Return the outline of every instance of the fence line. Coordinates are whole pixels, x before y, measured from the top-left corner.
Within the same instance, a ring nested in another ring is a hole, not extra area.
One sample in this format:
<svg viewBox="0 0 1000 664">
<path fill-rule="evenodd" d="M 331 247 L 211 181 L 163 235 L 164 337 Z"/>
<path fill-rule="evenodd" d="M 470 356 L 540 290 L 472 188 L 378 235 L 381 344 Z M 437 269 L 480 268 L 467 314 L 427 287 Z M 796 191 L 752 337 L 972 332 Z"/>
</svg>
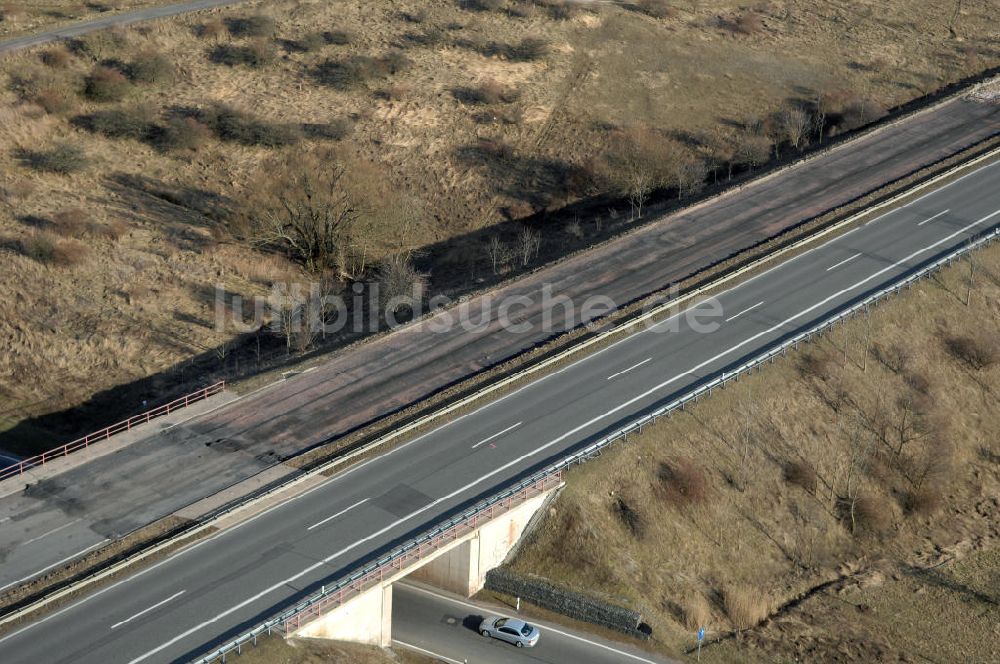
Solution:
<svg viewBox="0 0 1000 664">
<path fill-rule="evenodd" d="M 29 469 L 40 466 L 53 459 L 63 457 L 100 441 L 109 439 L 113 435 L 126 431 L 159 417 L 170 413 L 219 393 L 225 389 L 225 380 L 214 384 L 132 417 L 35 456 L 24 459 L 13 465 L 0 470 L 0 481 L 23 474 Z"/>
<path fill-rule="evenodd" d="M 895 293 L 971 251 L 995 240 L 1000 234 L 1000 226 L 954 250 L 950 253 L 833 315 L 823 321 L 767 350 L 732 370 L 723 372 L 717 377 L 669 403 L 635 419 L 629 424 L 504 490 L 455 517 L 445 521 L 365 568 L 343 578 L 327 589 L 253 629 L 198 660 L 195 664 L 210 664 L 217 661 L 225 662 L 226 654 L 240 652 L 243 645 L 256 642 L 258 636 L 276 631 L 287 633 L 289 621 L 299 614 L 314 617 L 322 613 L 322 608 L 341 602 L 348 592 L 361 592 L 350 585 L 366 579 L 383 578 L 386 572 L 393 574 L 401 569 L 394 562 L 409 551 L 447 532 L 465 522 L 491 510 L 493 506 L 526 489 L 561 477 L 562 471 L 572 465 L 586 461 L 600 454 L 602 450 L 645 426 L 719 388 L 781 355 L 891 294 Z"/>
</svg>

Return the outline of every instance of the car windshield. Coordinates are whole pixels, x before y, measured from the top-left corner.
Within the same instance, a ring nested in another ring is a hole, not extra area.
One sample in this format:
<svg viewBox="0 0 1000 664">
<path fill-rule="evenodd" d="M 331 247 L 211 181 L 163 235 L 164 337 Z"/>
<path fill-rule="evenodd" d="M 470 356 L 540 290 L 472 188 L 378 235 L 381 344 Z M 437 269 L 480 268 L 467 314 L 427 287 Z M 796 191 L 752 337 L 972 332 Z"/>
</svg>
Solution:
<svg viewBox="0 0 1000 664">
<path fill-rule="evenodd" d="M 508 619 L 506 618 L 502 618 L 498 620 L 497 620 L 495 624 L 497 628 L 503 627 L 508 621 Z"/>
<path fill-rule="evenodd" d="M 529 635 L 532 630 L 532 626 L 529 624 L 525 623 L 521 630 L 521 635 L 525 636 Z"/>
</svg>

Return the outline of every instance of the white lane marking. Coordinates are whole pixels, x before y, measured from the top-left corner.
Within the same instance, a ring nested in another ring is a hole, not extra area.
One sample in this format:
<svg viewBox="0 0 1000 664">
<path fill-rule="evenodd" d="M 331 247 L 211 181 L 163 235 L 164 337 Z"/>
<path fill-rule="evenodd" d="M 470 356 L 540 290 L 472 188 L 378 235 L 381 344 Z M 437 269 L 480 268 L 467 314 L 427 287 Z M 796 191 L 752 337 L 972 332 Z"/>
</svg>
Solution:
<svg viewBox="0 0 1000 664">
<path fill-rule="evenodd" d="M 863 252 L 859 252 L 839 262 L 826 269 L 828 272 L 833 270 L 861 256 Z"/>
<path fill-rule="evenodd" d="M 29 580 L 41 574 L 50 569 L 81 556 L 93 549 L 109 541 L 107 538 L 63 559 L 34 572 L 23 578 L 0 587 L 1 591 Z M 0 639 L 1 643 L 9 637 L 4 637 Z"/>
<path fill-rule="evenodd" d="M 499 437 L 508 432 L 516 428 L 522 424 L 520 421 L 515 424 L 503 430 L 488 437 L 473 445 L 471 449 L 475 449 L 484 444 Z"/>
<path fill-rule="evenodd" d="M 363 544 L 379 537 L 409 520 L 463 493 L 496 475 L 500 474 L 604 419 L 659 391 L 664 387 L 713 363 L 720 359 L 806 315 L 830 302 L 894 269 L 918 256 L 947 242 L 999 214 L 1000 209 L 976 221 L 882 269 L 846 288 L 842 289 L 781 322 L 738 343 L 699 364 L 691 369 L 663 382 L 604 413 L 595 417 L 526 454 L 516 458 L 458 489 L 429 503 L 413 512 L 319 561 L 284 580 L 280 581 L 209 619 L 181 633 L 151 650 L 131 660 L 128 664 L 137 664 L 155 655 L 178 642 L 253 603 L 281 587 L 291 584 Z"/>
<path fill-rule="evenodd" d="M 450 664 L 467 664 L 453 659 L 425 649 L 396 639 L 392 639 L 392 642 L 421 653 L 442 661 L 447 662 Z"/>
<path fill-rule="evenodd" d="M 941 216 L 950 212 L 950 208 L 936 214 L 931 217 L 920 222 L 916 225 L 921 226 L 926 224 Z"/>
<path fill-rule="evenodd" d="M 764 300 L 757 303 L 724 320 L 725 322 L 729 322 L 735 319 L 764 304 Z"/>
<path fill-rule="evenodd" d="M 83 518 L 78 518 L 70 522 L 64 524 L 31 539 L 22 542 L 19 546 L 25 546 L 40 540 L 50 535 L 60 531 L 80 521 Z"/>
<path fill-rule="evenodd" d="M 126 619 L 114 624 L 109 628 L 112 630 L 122 625 L 130 622 L 156 609 L 183 594 L 184 594 L 185 590 L 181 590 L 175 594 Z"/>
<path fill-rule="evenodd" d="M 548 624 L 533 620 L 531 620 L 547 630 L 578 641 L 622 655 L 647 664 L 659 664 L 656 662 L 585 638 L 555 628 Z M 400 583 L 405 589 L 425 594 L 461 606 L 478 611 L 486 611 L 488 607 L 477 605 L 428 590 L 410 583 Z"/>
<path fill-rule="evenodd" d="M 12 517 L 2 517 L 4 518 L 0 518 L 0 523 L 3 523 L 12 519 Z"/>
<path fill-rule="evenodd" d="M 607 377 L 607 380 L 611 380 L 618 376 L 622 375 L 639 367 L 651 361 L 653 358 L 648 358 L 619 372 L 618 372 Z"/>
<path fill-rule="evenodd" d="M 359 506 L 367 502 L 370 499 L 366 498 L 318 522 L 306 528 L 308 532 L 334 519 Z"/>
</svg>

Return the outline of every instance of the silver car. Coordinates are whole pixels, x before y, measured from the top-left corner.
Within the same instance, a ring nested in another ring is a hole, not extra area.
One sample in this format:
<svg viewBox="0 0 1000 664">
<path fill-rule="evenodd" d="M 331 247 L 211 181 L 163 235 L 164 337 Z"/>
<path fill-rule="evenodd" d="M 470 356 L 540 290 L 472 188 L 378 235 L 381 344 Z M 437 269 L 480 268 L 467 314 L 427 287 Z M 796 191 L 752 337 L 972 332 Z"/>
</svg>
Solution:
<svg viewBox="0 0 1000 664">
<path fill-rule="evenodd" d="M 504 617 L 492 616 L 482 621 L 478 630 L 483 636 L 497 638 L 512 643 L 518 647 L 532 647 L 536 645 L 540 636 L 538 628 L 518 619 Z"/>
</svg>

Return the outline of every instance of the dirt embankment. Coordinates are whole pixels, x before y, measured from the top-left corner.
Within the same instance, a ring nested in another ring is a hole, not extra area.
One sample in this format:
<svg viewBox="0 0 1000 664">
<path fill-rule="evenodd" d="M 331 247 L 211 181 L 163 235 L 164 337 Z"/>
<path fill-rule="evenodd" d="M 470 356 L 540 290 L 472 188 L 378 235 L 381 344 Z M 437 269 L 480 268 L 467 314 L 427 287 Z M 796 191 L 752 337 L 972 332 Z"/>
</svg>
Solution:
<svg viewBox="0 0 1000 664">
<path fill-rule="evenodd" d="M 1000 248 L 994 244 L 873 309 L 869 319 L 858 317 L 773 365 L 649 429 L 624 446 L 574 470 L 546 521 L 513 562 L 516 572 L 539 575 L 579 591 L 593 592 L 641 611 L 654 630 L 654 645 L 675 656 L 688 650 L 698 625 L 706 625 L 713 661 L 769 661 L 786 658 L 813 661 L 995 661 L 1000 604 L 995 565 L 1000 546 L 1000 424 L 995 403 L 1000 382 Z"/>
</svg>

